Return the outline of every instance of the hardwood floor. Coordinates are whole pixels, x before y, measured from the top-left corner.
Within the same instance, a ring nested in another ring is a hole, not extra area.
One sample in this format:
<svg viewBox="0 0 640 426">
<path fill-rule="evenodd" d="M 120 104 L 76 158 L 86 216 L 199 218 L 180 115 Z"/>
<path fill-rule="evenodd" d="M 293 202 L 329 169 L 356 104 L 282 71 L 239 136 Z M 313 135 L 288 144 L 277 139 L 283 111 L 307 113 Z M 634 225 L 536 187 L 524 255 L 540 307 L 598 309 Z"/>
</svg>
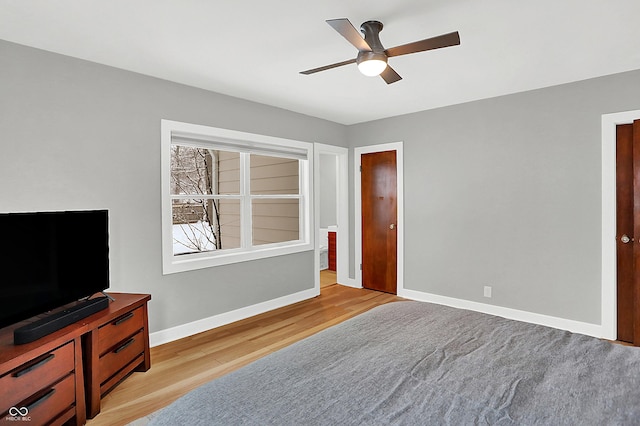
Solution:
<svg viewBox="0 0 640 426">
<path fill-rule="evenodd" d="M 102 399 L 101 413 L 86 423 L 90 426 L 114 426 L 123 425 L 153 412 L 200 385 L 221 376 L 317 332 L 385 303 L 404 300 L 396 296 L 365 289 L 357 289 L 334 284 L 322 288 L 318 297 L 163 345 L 151 349 L 152 368 L 144 373 L 134 373 Z"/>
<path fill-rule="evenodd" d="M 321 270 L 320 273 L 320 286 L 321 290 L 323 288 L 337 283 L 337 275 L 336 271 L 331 271 L 327 269 L 328 270 Z"/>
</svg>

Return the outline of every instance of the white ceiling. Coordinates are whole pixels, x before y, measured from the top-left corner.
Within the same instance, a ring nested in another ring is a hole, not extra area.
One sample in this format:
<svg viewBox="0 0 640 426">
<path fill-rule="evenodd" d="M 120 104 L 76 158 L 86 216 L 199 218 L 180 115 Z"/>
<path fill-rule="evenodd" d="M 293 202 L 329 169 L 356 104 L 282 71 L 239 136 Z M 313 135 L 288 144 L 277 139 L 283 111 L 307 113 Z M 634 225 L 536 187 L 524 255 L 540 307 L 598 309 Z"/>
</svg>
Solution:
<svg viewBox="0 0 640 426">
<path fill-rule="evenodd" d="M 640 68 L 640 23 L 640 1 L 636 0 L 368 0 L 319 0 L 314 2 L 294 0 L 0 0 L 0 39 L 6 40 L 202 88 L 346 124 L 350 124 L 601 76 Z M 403 77 L 402 81 L 387 86 L 380 77 L 364 77 L 353 64 L 305 77 L 300 71 L 353 58 L 357 51 L 324 21 L 328 19 L 347 17 L 357 29 L 363 21 L 374 19 L 384 23 L 380 38 L 386 48 L 458 30 L 462 41 L 460 46 L 392 58 L 389 63 Z"/>
</svg>

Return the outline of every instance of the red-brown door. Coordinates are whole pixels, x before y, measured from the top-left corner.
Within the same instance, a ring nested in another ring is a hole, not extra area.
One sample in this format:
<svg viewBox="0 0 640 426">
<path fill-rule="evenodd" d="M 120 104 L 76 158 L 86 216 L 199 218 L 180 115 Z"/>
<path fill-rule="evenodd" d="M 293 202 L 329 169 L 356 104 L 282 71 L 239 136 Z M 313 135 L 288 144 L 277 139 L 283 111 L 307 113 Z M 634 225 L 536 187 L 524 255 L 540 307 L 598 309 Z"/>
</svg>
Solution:
<svg viewBox="0 0 640 426">
<path fill-rule="evenodd" d="M 386 151 L 374 153 L 362 154 L 361 159 L 362 236 L 362 281 L 365 288 L 396 294 L 397 290 L 397 182 L 396 151 Z"/>
<path fill-rule="evenodd" d="M 640 346 L 640 120 L 636 120 L 633 124 L 618 125 L 616 129 L 616 163 L 617 185 L 616 195 L 617 201 L 616 212 L 617 228 L 616 232 L 617 250 L 617 339 Z"/>
</svg>

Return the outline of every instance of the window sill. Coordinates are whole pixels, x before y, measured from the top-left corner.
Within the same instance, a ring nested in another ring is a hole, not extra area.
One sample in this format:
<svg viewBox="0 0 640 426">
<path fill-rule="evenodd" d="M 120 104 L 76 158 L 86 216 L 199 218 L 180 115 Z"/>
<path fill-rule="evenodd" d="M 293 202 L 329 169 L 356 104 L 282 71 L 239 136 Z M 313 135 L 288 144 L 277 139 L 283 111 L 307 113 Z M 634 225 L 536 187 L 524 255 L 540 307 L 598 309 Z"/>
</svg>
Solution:
<svg viewBox="0 0 640 426">
<path fill-rule="evenodd" d="M 250 251 L 218 253 L 194 254 L 175 256 L 171 254 L 163 258 L 163 275 L 183 272 L 249 261 L 291 254 L 313 250 L 313 244 L 303 242 L 298 244 L 288 244 L 285 246 L 268 246 L 256 248 Z"/>
</svg>

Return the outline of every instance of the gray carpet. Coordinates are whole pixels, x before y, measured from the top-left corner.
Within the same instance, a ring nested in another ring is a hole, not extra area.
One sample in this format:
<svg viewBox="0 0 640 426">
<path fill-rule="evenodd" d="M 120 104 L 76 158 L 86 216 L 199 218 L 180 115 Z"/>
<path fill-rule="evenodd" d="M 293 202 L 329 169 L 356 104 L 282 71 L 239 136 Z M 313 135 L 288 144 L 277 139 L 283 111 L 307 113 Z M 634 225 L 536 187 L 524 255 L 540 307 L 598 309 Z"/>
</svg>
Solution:
<svg viewBox="0 0 640 426">
<path fill-rule="evenodd" d="M 474 312 L 419 302 L 397 302 L 382 306 L 310 337 L 196 389 L 154 415 L 148 425 L 447 425 L 487 424 L 496 425 L 640 425 L 640 349 L 613 344 L 590 337 Z"/>
</svg>

